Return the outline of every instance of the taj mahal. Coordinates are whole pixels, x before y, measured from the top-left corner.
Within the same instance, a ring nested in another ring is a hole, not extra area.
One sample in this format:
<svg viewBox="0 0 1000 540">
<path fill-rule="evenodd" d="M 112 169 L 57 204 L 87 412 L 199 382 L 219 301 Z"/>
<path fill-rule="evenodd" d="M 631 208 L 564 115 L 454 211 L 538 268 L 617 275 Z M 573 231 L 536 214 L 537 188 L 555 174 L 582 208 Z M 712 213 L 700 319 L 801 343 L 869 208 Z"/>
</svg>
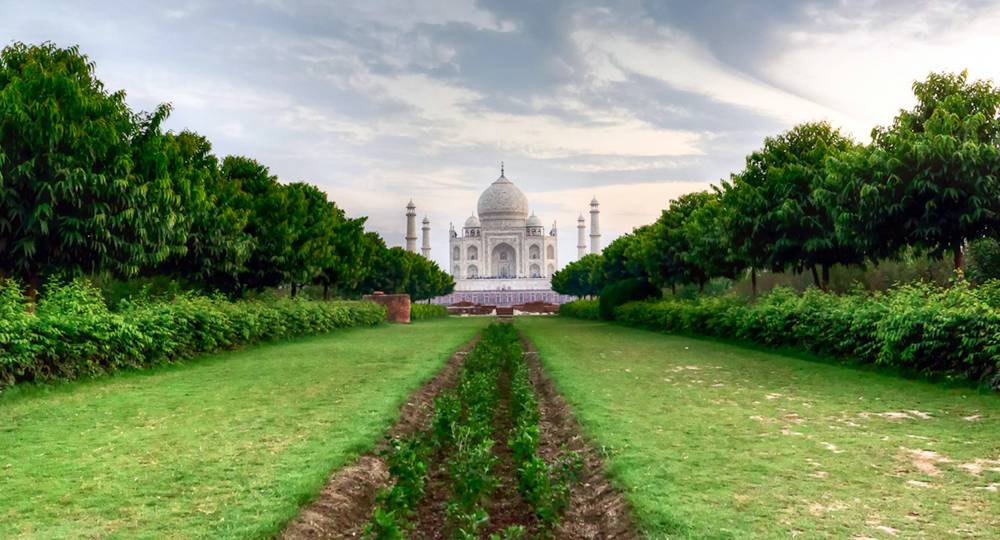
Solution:
<svg viewBox="0 0 1000 540">
<path fill-rule="evenodd" d="M 459 232 L 452 223 L 449 229 L 449 268 L 455 282 L 455 293 L 434 299 L 434 303 L 449 304 L 463 301 L 489 305 L 507 306 L 532 302 L 561 303 L 572 299 L 551 290 L 551 277 L 559 268 L 557 227 L 555 221 L 547 230 L 541 218 L 529 212 L 529 202 L 524 193 L 506 176 L 501 164 L 500 176 L 483 191 L 478 200 L 477 212 L 466 219 Z M 599 204 L 595 197 L 590 204 L 590 252 L 600 252 Z M 408 250 L 416 253 L 416 210 L 411 200 L 407 208 L 407 226 L 406 245 Z M 577 250 L 578 258 L 586 254 L 585 221 L 581 213 L 577 223 L 578 239 Z M 426 216 L 422 223 L 422 239 L 421 254 L 430 257 L 430 222 Z"/>
</svg>

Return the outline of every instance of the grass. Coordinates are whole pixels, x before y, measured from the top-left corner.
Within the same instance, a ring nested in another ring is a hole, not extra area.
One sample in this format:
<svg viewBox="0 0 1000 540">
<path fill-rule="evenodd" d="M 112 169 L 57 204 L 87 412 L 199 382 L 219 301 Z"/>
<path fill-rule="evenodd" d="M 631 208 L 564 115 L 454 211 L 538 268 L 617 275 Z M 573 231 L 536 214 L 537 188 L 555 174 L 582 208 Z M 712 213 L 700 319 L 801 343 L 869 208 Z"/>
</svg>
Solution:
<svg viewBox="0 0 1000 540">
<path fill-rule="evenodd" d="M 329 473 L 371 447 L 395 418 L 405 397 L 441 366 L 451 352 L 471 337 L 486 321 L 466 318 L 348 330 L 203 357 L 184 364 L 59 385 L 16 388 L 0 396 L 0 538 L 261 538 L 273 536 L 320 489 Z"/>
<path fill-rule="evenodd" d="M 607 451 L 609 474 L 624 490 L 648 536 L 655 538 L 785 538 L 791 536 L 853 538 L 995 538 L 1000 526 L 1000 396 L 965 388 L 949 387 L 713 341 L 673 336 L 606 323 L 561 318 L 523 317 L 516 322 L 537 343 L 545 366 L 573 407 L 587 434 Z"/>
</svg>

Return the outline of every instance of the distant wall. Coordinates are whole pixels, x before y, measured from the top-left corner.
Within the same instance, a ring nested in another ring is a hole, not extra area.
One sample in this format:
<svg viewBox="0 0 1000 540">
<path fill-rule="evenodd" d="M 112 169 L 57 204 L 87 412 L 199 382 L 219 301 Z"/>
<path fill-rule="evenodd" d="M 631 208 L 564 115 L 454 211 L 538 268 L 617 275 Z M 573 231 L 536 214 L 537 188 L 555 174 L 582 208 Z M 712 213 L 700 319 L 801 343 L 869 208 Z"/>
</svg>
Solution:
<svg viewBox="0 0 1000 540">
<path fill-rule="evenodd" d="M 385 307 L 387 312 L 386 317 L 388 322 L 403 323 L 410 323 L 411 302 L 408 294 L 385 294 L 379 291 L 377 291 L 370 295 L 365 295 L 362 299 L 377 303 Z"/>
</svg>

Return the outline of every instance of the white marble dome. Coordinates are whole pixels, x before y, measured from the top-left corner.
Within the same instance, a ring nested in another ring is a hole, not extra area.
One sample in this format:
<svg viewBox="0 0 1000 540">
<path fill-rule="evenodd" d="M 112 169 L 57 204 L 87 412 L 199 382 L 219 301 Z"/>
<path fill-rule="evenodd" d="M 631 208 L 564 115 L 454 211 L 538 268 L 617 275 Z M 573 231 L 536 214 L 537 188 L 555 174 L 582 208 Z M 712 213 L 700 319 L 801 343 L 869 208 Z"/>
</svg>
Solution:
<svg viewBox="0 0 1000 540">
<path fill-rule="evenodd" d="M 524 193 L 502 174 L 498 179 L 491 184 L 480 196 L 477 207 L 479 216 L 484 219 L 514 219 L 525 220 L 528 216 L 528 201 Z"/>
<path fill-rule="evenodd" d="M 528 219 L 526 225 L 529 227 L 543 227 L 543 224 L 540 218 L 533 213 Z"/>
<path fill-rule="evenodd" d="M 480 221 L 475 215 L 471 215 L 465 222 L 464 227 L 467 228 L 480 228 Z"/>
</svg>

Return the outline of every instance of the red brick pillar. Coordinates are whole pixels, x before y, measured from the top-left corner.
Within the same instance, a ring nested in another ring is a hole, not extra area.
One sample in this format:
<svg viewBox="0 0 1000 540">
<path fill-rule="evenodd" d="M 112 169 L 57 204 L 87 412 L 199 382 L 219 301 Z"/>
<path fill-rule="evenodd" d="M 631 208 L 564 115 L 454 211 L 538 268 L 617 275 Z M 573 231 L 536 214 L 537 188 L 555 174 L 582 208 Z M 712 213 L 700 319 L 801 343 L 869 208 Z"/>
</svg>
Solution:
<svg viewBox="0 0 1000 540">
<path fill-rule="evenodd" d="M 375 302 L 385 307 L 387 312 L 387 320 L 391 322 L 410 324 L 410 298 L 408 294 L 385 294 L 380 291 L 375 291 L 372 295 L 363 295 L 363 300 Z"/>
</svg>

